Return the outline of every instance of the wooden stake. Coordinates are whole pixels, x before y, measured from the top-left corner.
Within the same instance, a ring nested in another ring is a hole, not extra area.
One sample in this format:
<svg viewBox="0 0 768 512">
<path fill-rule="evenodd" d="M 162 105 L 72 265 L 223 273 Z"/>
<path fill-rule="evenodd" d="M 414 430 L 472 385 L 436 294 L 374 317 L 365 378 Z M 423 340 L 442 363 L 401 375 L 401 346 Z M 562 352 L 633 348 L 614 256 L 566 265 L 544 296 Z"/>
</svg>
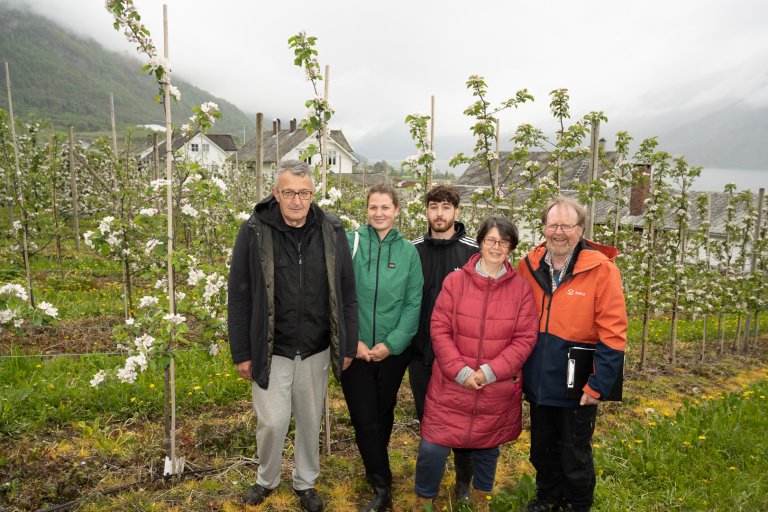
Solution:
<svg viewBox="0 0 768 512">
<path fill-rule="evenodd" d="M 49 136 L 49 164 L 52 180 L 51 192 L 52 202 L 52 209 L 54 220 L 54 232 L 56 253 L 57 265 L 58 269 L 61 270 L 61 262 L 62 258 L 61 249 L 61 238 L 59 224 L 59 217 L 57 201 L 56 172 L 56 159 L 54 145 L 54 136 L 52 132 Z"/>
<path fill-rule="evenodd" d="M 435 97 L 433 94 L 431 97 L 431 105 L 430 128 L 430 134 L 429 147 L 430 151 L 434 154 L 434 141 L 435 119 Z M 433 160 L 432 166 L 429 170 L 428 179 L 428 189 L 431 189 L 433 185 L 434 163 Z"/>
<path fill-rule="evenodd" d="M 72 205 L 73 223 L 75 246 L 76 251 L 80 251 L 79 228 L 79 217 L 78 194 L 78 190 L 75 163 L 74 143 L 73 126 L 69 124 L 68 129 L 69 166 L 70 176 L 70 188 Z"/>
<path fill-rule="evenodd" d="M 328 127 L 325 121 L 321 119 L 321 127 L 322 131 L 321 136 L 321 153 L 322 185 L 321 190 L 322 198 L 326 198 L 327 180 L 327 156 L 328 134 Z M 325 65 L 324 88 L 324 99 L 327 103 L 329 100 L 329 65 Z"/>
<path fill-rule="evenodd" d="M 588 185 L 591 185 L 597 178 L 597 171 L 599 159 L 599 132 L 600 124 L 598 120 L 592 121 L 591 133 L 589 171 L 589 178 Z M 588 206 L 588 219 L 584 237 L 591 240 L 594 236 L 595 210 L 595 198 L 592 198 Z"/>
<path fill-rule="evenodd" d="M 173 157 L 172 148 L 173 130 L 171 114 L 170 87 L 170 73 L 166 69 L 163 91 L 165 111 L 166 135 L 166 178 L 168 182 L 166 187 L 167 229 L 167 267 L 169 314 L 176 315 L 174 278 L 175 276 L 173 259 L 174 235 L 174 229 L 173 216 L 174 212 L 173 199 Z M 170 409 L 170 420 L 168 427 L 170 431 L 166 433 L 168 441 L 168 448 L 170 453 L 166 460 L 166 469 L 165 474 L 178 474 L 183 472 L 183 460 L 177 460 L 175 431 L 176 427 L 175 374 L 175 359 L 173 346 L 174 332 L 173 323 L 171 321 L 168 346 L 169 364 L 166 375 L 166 399 L 169 403 L 166 410 Z M 169 56 L 168 13 L 167 4 L 163 4 L 164 53 L 164 57 L 168 62 Z"/>
<path fill-rule="evenodd" d="M 500 189 L 500 163 L 501 159 L 500 150 L 500 120 L 496 120 L 496 131 L 495 135 L 496 139 L 496 157 L 497 155 L 495 171 L 494 182 L 495 193 L 496 197 L 501 198 L 502 196 Z"/>
<path fill-rule="evenodd" d="M 30 304 L 34 309 L 35 305 L 31 279 L 31 274 L 29 262 L 28 239 L 28 221 L 24 205 L 23 191 L 21 188 L 21 176 L 17 141 L 15 127 L 15 123 L 12 100 L 10 75 L 8 62 L 5 62 L 5 70 L 7 91 L 7 95 L 9 110 L 9 122 L 11 130 L 15 171 L 13 180 L 16 199 L 18 203 L 21 215 L 22 231 L 23 261 L 24 260 L 28 298 Z"/>
<path fill-rule="evenodd" d="M 763 204 L 765 192 L 765 188 L 760 188 L 758 194 L 757 217 L 751 251 L 750 266 L 750 274 L 754 274 L 757 270 L 757 248 L 759 244 L 761 232 L 762 216 Z M 746 353 L 749 348 L 749 344 L 751 333 L 751 327 L 752 315 L 747 307 L 745 310 L 745 321 L 744 334 L 742 342 L 742 352 Z M 755 315 L 757 314 L 755 310 Z"/>
<path fill-rule="evenodd" d="M 110 102 L 111 122 L 112 140 L 113 162 L 113 167 L 112 171 L 113 173 L 112 180 L 114 180 L 114 174 L 116 171 L 115 167 L 118 159 L 118 153 L 117 140 L 116 127 L 115 114 L 113 93 L 110 91 Z"/>
<path fill-rule="evenodd" d="M 257 113 L 256 118 L 256 138 L 255 142 L 256 146 L 256 159 L 255 163 L 256 181 L 256 200 L 257 202 L 261 201 L 263 192 L 263 117 L 263 113 Z"/>
</svg>

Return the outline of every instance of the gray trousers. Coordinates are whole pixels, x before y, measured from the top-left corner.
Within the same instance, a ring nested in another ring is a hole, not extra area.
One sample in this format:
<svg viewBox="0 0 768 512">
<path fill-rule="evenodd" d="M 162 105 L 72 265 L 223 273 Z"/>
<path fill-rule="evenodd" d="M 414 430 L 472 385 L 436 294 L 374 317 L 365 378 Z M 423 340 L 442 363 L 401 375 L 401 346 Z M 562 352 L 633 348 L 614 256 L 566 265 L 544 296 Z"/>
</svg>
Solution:
<svg viewBox="0 0 768 512">
<path fill-rule="evenodd" d="M 320 425 L 328 382 L 330 362 L 330 348 L 303 360 L 298 357 L 291 359 L 279 356 L 273 356 L 268 389 L 264 390 L 253 382 L 252 387 L 253 408 L 257 418 L 257 454 L 259 463 L 257 483 L 269 489 L 275 489 L 280 483 L 283 450 L 292 412 L 295 418 L 294 470 L 292 474 L 294 490 L 305 490 L 313 487 L 320 470 L 320 450 L 319 441 Z"/>
</svg>

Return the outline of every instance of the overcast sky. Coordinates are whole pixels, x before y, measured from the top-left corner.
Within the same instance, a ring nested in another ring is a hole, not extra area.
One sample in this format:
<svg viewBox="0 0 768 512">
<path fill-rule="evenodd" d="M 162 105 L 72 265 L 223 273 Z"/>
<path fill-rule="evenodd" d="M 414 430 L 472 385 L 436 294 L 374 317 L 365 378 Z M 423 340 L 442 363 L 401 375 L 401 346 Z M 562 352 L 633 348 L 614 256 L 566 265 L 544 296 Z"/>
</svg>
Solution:
<svg viewBox="0 0 768 512">
<path fill-rule="evenodd" d="M 332 127 L 342 128 L 353 144 L 400 125 L 407 138 L 404 117 L 411 112 L 429 114 L 431 94 L 436 96 L 436 132 L 442 136 L 467 135 L 470 122 L 461 112 L 473 101 L 464 84 L 471 73 L 486 77 L 490 100 L 495 103 L 513 96 L 516 91 L 525 87 L 537 98 L 534 104 L 502 116 L 502 126 L 509 129 L 525 121 L 549 131 L 555 127 L 548 114 L 549 92 L 556 88 L 569 88 L 574 119 L 592 110 L 605 111 L 612 131 L 675 116 L 677 112 L 705 111 L 722 102 L 743 99 L 757 105 L 768 105 L 768 2 L 761 0 L 648 0 L 629 2 L 618 0 L 566 0 L 504 1 L 428 0 L 348 1 L 136 0 L 136 5 L 157 46 L 162 49 L 162 3 L 168 3 L 170 27 L 170 59 L 174 73 L 252 113 L 261 112 L 284 119 L 304 116 L 303 102 L 314 94 L 302 71 L 295 67 L 286 40 L 302 29 L 317 37 L 320 66 L 330 65 L 330 100 L 337 112 Z M 15 0 L 75 31 L 92 37 L 108 48 L 134 55 L 135 51 L 121 33 L 115 32 L 102 0 Z"/>
</svg>

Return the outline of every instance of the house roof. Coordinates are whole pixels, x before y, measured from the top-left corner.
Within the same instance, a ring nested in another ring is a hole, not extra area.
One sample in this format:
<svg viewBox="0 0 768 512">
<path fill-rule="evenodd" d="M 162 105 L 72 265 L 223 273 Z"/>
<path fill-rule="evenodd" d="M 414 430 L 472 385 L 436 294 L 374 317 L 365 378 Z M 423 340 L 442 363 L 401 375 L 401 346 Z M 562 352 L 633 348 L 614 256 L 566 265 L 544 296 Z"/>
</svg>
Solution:
<svg viewBox="0 0 768 512">
<path fill-rule="evenodd" d="M 561 188 L 565 190 L 574 190 L 577 183 L 586 184 L 589 178 L 588 169 L 590 157 L 588 156 L 573 158 L 562 163 Z M 474 160 L 458 179 L 456 185 L 462 185 L 471 187 L 484 186 L 490 186 L 490 180 L 487 169 L 483 167 L 479 160 Z M 500 156 L 500 163 L 499 176 L 500 186 L 504 187 L 520 181 L 520 174 L 523 169 L 520 165 L 512 165 L 508 158 L 511 152 L 501 151 Z M 616 151 L 609 151 L 601 154 L 598 169 L 598 177 L 605 168 L 614 167 L 620 156 Z M 542 172 L 546 171 L 547 159 L 551 156 L 549 152 L 538 151 L 528 153 L 527 161 L 537 162 Z"/>
<path fill-rule="evenodd" d="M 237 147 L 232 136 L 228 134 L 202 134 L 201 135 L 217 146 L 223 151 L 229 153 L 237 151 Z M 180 149 L 191 139 L 200 132 L 196 132 L 190 135 L 180 136 L 173 139 L 172 150 L 176 151 Z M 140 155 L 141 161 L 151 155 L 152 152 L 151 141 L 149 147 L 143 149 Z M 158 144 L 158 151 L 161 155 L 165 153 L 166 147 L 166 140 L 162 139 Z"/>
<path fill-rule="evenodd" d="M 691 230 L 697 230 L 706 219 L 700 218 L 695 207 L 696 197 L 709 194 L 710 199 L 710 234 L 714 236 L 724 236 L 728 199 L 726 192 L 710 192 L 690 191 L 690 219 L 687 224 Z M 567 161 L 562 164 L 561 189 L 564 196 L 576 197 L 575 185 L 579 183 L 586 184 L 588 177 L 588 167 L 589 155 Z M 456 183 L 462 198 L 462 202 L 468 202 L 475 189 L 490 186 L 489 172 L 476 161 L 471 164 Z M 615 213 L 615 202 L 610 200 L 599 200 L 595 206 L 595 219 L 598 224 L 613 224 Z M 510 167 L 505 156 L 509 152 L 501 152 L 500 182 L 502 187 L 520 180 L 521 166 Z M 625 226 L 630 225 L 640 229 L 644 226 L 643 215 L 630 215 L 628 206 L 622 208 L 619 214 L 621 224 Z M 614 152 L 606 152 L 601 156 L 597 175 L 618 162 L 618 154 Z M 671 205 L 667 204 L 666 215 L 664 219 L 664 229 L 677 229 Z M 530 187 L 515 192 L 514 205 L 521 205 L 531 194 Z M 530 152 L 529 159 L 540 163 L 543 170 L 548 153 L 544 152 Z M 736 218 L 742 218 L 744 214 L 744 206 L 740 203 L 736 209 Z M 621 194 L 629 200 L 632 187 L 627 187 Z M 679 189 L 671 192 L 673 197 L 681 195 Z"/>
<path fill-rule="evenodd" d="M 288 153 L 305 141 L 309 136 L 303 129 L 299 128 L 293 131 L 287 130 L 280 130 L 277 135 L 272 131 L 265 131 L 263 134 L 263 158 L 264 162 L 275 162 L 280 160 Z M 249 141 L 238 151 L 237 156 L 240 162 L 253 161 L 256 159 L 256 137 Z M 351 146 L 341 130 L 330 130 L 330 137 L 337 145 L 354 157 L 354 152 Z M 276 156 L 276 151 L 280 152 Z"/>
</svg>

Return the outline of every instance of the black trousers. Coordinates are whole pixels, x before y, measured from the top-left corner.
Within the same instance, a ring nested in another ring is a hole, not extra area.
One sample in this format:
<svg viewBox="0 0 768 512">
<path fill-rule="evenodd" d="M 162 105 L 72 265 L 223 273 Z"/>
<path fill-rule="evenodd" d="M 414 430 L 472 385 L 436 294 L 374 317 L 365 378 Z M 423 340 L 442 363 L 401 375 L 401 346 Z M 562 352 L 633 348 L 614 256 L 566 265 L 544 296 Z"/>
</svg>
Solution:
<svg viewBox="0 0 768 512">
<path fill-rule="evenodd" d="M 558 504 L 571 504 L 575 510 L 588 511 L 592 504 L 596 479 L 595 475 L 591 441 L 594 431 L 597 413 L 597 405 L 570 408 L 543 406 L 530 402 L 531 430 L 531 444 L 529 460 L 536 470 L 537 498 L 545 499 Z"/>
<path fill-rule="evenodd" d="M 392 478 L 388 456 L 388 446 L 394 422 L 394 411 L 400 386 L 410 358 L 410 349 L 399 355 L 391 355 L 379 362 L 369 362 L 359 359 L 355 359 L 341 377 L 342 388 L 355 432 L 356 441 L 366 472 L 366 476 L 370 483 L 372 475 L 380 475 L 391 486 Z"/>
</svg>

